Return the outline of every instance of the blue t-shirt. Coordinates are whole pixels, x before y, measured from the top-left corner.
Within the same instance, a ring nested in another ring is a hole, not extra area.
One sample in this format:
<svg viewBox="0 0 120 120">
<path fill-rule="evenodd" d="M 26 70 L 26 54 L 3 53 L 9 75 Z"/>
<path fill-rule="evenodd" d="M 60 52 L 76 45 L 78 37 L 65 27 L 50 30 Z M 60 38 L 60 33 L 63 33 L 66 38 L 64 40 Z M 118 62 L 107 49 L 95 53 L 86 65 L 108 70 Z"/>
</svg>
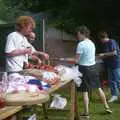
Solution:
<svg viewBox="0 0 120 120">
<path fill-rule="evenodd" d="M 115 50 L 117 51 L 117 55 L 111 56 L 104 59 L 105 65 L 107 67 L 112 68 L 116 68 L 120 67 L 120 49 L 118 44 L 115 40 L 111 39 L 109 41 L 105 43 L 104 50 L 106 53 L 109 52 L 111 52 Z"/>
</svg>

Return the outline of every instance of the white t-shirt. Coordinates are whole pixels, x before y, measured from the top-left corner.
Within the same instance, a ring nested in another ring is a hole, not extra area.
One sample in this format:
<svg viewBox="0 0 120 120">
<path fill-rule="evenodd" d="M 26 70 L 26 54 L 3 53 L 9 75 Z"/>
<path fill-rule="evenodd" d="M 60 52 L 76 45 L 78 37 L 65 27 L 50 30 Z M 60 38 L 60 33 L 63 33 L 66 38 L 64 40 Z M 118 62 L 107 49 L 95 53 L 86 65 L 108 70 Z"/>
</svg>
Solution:
<svg viewBox="0 0 120 120">
<path fill-rule="evenodd" d="M 33 50 L 31 51 L 35 51 L 35 48 L 28 42 L 27 38 L 18 32 L 13 32 L 9 34 L 7 38 L 6 46 L 5 47 L 5 53 L 9 53 L 15 50 L 20 49 L 24 49 L 28 47 L 29 47 Z M 6 56 L 6 71 L 8 72 L 12 72 L 24 70 L 23 69 L 24 62 L 28 62 L 28 55 L 26 54 L 27 55 L 23 55 L 11 57 Z"/>
<path fill-rule="evenodd" d="M 94 65 L 95 63 L 95 49 L 96 51 L 94 43 L 90 40 L 88 39 L 83 40 L 85 41 L 80 41 L 77 46 L 76 53 L 76 54 L 80 54 L 79 63 L 79 65 L 88 66 Z"/>
</svg>

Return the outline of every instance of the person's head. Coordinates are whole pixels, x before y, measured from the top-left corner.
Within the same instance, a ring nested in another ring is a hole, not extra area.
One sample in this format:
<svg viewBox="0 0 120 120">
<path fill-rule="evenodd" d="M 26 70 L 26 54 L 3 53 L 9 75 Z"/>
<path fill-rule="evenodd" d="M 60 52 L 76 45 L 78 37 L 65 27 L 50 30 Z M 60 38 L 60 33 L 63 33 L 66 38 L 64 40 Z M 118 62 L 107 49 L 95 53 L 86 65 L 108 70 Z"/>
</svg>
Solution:
<svg viewBox="0 0 120 120">
<path fill-rule="evenodd" d="M 16 30 L 20 32 L 24 35 L 26 36 L 30 34 L 28 33 L 31 33 L 35 27 L 35 23 L 32 17 L 30 16 L 21 16 L 17 18 L 16 23 Z"/>
<path fill-rule="evenodd" d="M 76 29 L 76 36 L 77 40 L 84 40 L 85 38 L 89 38 L 90 32 L 90 30 L 85 26 L 83 25 L 79 27 Z"/>
<path fill-rule="evenodd" d="M 107 32 L 103 31 L 100 31 L 98 34 L 98 36 L 99 40 L 103 43 L 105 43 L 109 41 L 109 37 Z"/>
</svg>

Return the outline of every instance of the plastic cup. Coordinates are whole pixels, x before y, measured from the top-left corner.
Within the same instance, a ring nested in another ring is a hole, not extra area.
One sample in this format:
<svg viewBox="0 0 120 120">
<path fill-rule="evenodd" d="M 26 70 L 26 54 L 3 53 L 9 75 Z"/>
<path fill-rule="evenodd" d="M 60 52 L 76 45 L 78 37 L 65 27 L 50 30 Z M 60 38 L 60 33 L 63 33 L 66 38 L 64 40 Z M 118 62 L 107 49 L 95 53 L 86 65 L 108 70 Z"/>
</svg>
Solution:
<svg viewBox="0 0 120 120">
<path fill-rule="evenodd" d="M 7 82 L 8 84 L 7 79 L 7 72 L 0 72 L 0 108 L 3 108 L 6 104 L 5 100 L 5 96 L 7 88 Z"/>
</svg>

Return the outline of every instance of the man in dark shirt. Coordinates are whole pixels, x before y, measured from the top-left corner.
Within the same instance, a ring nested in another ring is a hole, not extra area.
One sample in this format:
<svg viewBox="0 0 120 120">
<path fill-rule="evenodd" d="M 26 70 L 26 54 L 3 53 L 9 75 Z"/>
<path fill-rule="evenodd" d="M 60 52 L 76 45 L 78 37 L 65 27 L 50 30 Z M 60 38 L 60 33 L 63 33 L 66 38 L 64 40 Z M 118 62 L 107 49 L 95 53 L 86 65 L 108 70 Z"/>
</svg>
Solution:
<svg viewBox="0 0 120 120">
<path fill-rule="evenodd" d="M 111 92 L 112 97 L 111 95 L 110 101 L 109 99 L 108 102 L 113 102 L 117 100 L 118 98 L 118 94 L 120 91 L 120 49 L 118 44 L 114 39 L 110 39 L 108 36 L 107 32 L 101 32 L 99 33 L 99 37 L 100 41 L 104 44 L 104 52 L 106 53 L 103 53 L 99 54 L 99 57 L 103 58 L 105 65 L 106 68 L 107 66 L 108 74 L 108 78 Z"/>
</svg>

